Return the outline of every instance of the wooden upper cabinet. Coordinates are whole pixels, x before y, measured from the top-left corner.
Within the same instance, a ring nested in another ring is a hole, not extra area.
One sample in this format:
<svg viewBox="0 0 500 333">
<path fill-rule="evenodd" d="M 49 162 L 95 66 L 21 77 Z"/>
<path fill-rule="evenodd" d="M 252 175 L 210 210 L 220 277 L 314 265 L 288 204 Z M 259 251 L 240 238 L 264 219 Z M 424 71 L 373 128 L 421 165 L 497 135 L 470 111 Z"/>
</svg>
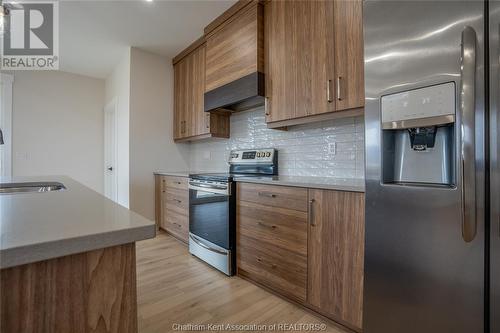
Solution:
<svg viewBox="0 0 500 333">
<path fill-rule="evenodd" d="M 209 113 L 204 111 L 205 69 L 206 47 L 204 43 L 197 42 L 196 48 L 191 46 L 174 59 L 174 140 L 179 141 L 190 141 L 214 136 L 227 138 L 229 135 L 229 114 L 225 113 Z"/>
<path fill-rule="evenodd" d="M 333 57 L 330 57 L 333 38 L 333 15 L 329 15 L 333 10 L 333 1 L 270 1 L 265 4 L 266 96 L 268 100 L 266 114 L 268 122 L 297 118 L 315 114 L 333 111 L 335 107 L 332 94 L 334 89 L 332 79 L 333 65 Z M 328 101 L 328 90 L 330 90 L 331 102 Z"/>
<path fill-rule="evenodd" d="M 309 305 L 322 314 L 358 330 L 362 328 L 363 281 L 364 267 L 364 193 L 323 190 L 309 190 L 310 210 L 310 216 L 308 246 L 308 286 L 307 301 Z"/>
<path fill-rule="evenodd" d="M 264 12 L 265 28 L 265 51 L 266 95 L 268 102 L 266 110 L 266 122 L 275 122 L 301 118 L 306 120 L 310 117 L 363 106 L 364 102 L 363 71 L 362 6 L 361 0 L 343 1 L 266 1 Z"/>
<path fill-rule="evenodd" d="M 363 54 L 364 50 L 363 37 L 362 12 L 362 0 L 352 0 L 348 1 L 334 1 L 334 13 L 335 53 L 335 74 L 336 81 L 339 86 L 337 92 L 336 108 L 339 110 L 362 107 L 364 106 L 364 67 Z"/>
<path fill-rule="evenodd" d="M 207 92 L 256 72 L 263 72 L 263 7 L 257 2 L 239 2 L 205 29 L 206 47 L 205 91 Z"/>
</svg>

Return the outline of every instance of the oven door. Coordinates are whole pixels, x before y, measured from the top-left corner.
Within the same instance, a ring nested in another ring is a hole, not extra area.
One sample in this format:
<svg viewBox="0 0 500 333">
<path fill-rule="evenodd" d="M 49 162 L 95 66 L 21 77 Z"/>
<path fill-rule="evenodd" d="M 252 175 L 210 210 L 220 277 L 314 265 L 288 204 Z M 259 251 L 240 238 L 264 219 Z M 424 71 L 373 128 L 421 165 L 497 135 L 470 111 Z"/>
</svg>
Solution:
<svg viewBox="0 0 500 333">
<path fill-rule="evenodd" d="M 223 248 L 228 250 L 232 250 L 232 243 L 230 239 L 230 219 L 231 188 L 230 183 L 224 182 L 207 182 L 190 180 L 189 187 L 189 231 L 200 238 L 206 240 Z"/>
</svg>

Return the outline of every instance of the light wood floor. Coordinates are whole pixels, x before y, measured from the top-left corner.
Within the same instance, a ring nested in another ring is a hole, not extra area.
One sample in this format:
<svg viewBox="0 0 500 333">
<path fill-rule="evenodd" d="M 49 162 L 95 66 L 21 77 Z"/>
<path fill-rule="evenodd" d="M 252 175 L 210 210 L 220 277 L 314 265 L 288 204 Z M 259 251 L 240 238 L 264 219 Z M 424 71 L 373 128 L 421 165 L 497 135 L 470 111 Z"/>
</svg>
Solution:
<svg viewBox="0 0 500 333">
<path fill-rule="evenodd" d="M 261 325 L 286 324 L 325 324 L 326 328 L 320 332 L 344 333 L 348 331 L 322 320 L 310 313 L 238 277 L 227 277 L 189 254 L 186 246 L 165 233 L 159 233 L 157 238 L 137 243 L 137 269 L 139 332 L 181 332 L 175 329 L 174 324 L 216 324 L 256 324 Z"/>
</svg>

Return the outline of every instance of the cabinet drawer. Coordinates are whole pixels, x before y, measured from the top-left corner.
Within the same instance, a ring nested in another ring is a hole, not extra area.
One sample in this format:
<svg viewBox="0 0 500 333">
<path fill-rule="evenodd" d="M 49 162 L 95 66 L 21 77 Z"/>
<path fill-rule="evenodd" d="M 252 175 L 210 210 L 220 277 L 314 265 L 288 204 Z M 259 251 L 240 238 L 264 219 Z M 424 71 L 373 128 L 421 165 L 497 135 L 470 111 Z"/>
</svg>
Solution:
<svg viewBox="0 0 500 333">
<path fill-rule="evenodd" d="M 186 215 L 179 214 L 173 211 L 164 211 L 164 226 L 167 231 L 174 236 L 185 242 L 189 241 L 188 240 L 189 228 L 189 221 Z"/>
<path fill-rule="evenodd" d="M 163 205 L 167 211 L 173 211 L 185 215 L 189 216 L 189 206 L 188 191 L 167 188 L 167 189 L 163 195 Z"/>
<path fill-rule="evenodd" d="M 237 264 L 238 274 L 243 276 L 272 289 L 281 294 L 300 302 L 305 302 L 306 298 L 307 278 L 307 257 L 260 241 L 240 234 L 238 237 Z"/>
<path fill-rule="evenodd" d="M 306 188 L 268 185 L 245 183 L 239 183 L 237 187 L 237 196 L 238 200 L 256 203 L 267 206 L 285 208 L 305 212 L 308 210 L 308 203 L 307 199 L 308 193 Z"/>
<path fill-rule="evenodd" d="M 304 255 L 307 255 L 307 213 L 299 211 L 281 208 L 272 207 L 245 201 L 238 201 L 237 208 L 237 233 L 246 236 L 250 237 L 277 247 Z"/>
<path fill-rule="evenodd" d="M 165 190 L 169 188 L 173 188 L 183 190 L 188 190 L 188 179 L 189 178 L 185 177 L 164 176 L 163 175 L 162 182 L 162 189 Z"/>
</svg>

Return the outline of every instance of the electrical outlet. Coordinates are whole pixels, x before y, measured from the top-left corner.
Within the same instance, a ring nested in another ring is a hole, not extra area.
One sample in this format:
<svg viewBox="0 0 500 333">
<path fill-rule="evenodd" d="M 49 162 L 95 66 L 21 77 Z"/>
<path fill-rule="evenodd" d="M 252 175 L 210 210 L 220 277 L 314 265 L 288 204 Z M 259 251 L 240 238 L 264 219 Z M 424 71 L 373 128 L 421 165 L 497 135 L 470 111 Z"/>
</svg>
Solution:
<svg viewBox="0 0 500 333">
<path fill-rule="evenodd" d="M 328 153 L 332 155 L 335 155 L 336 153 L 336 142 L 332 142 L 328 144 Z"/>
</svg>

